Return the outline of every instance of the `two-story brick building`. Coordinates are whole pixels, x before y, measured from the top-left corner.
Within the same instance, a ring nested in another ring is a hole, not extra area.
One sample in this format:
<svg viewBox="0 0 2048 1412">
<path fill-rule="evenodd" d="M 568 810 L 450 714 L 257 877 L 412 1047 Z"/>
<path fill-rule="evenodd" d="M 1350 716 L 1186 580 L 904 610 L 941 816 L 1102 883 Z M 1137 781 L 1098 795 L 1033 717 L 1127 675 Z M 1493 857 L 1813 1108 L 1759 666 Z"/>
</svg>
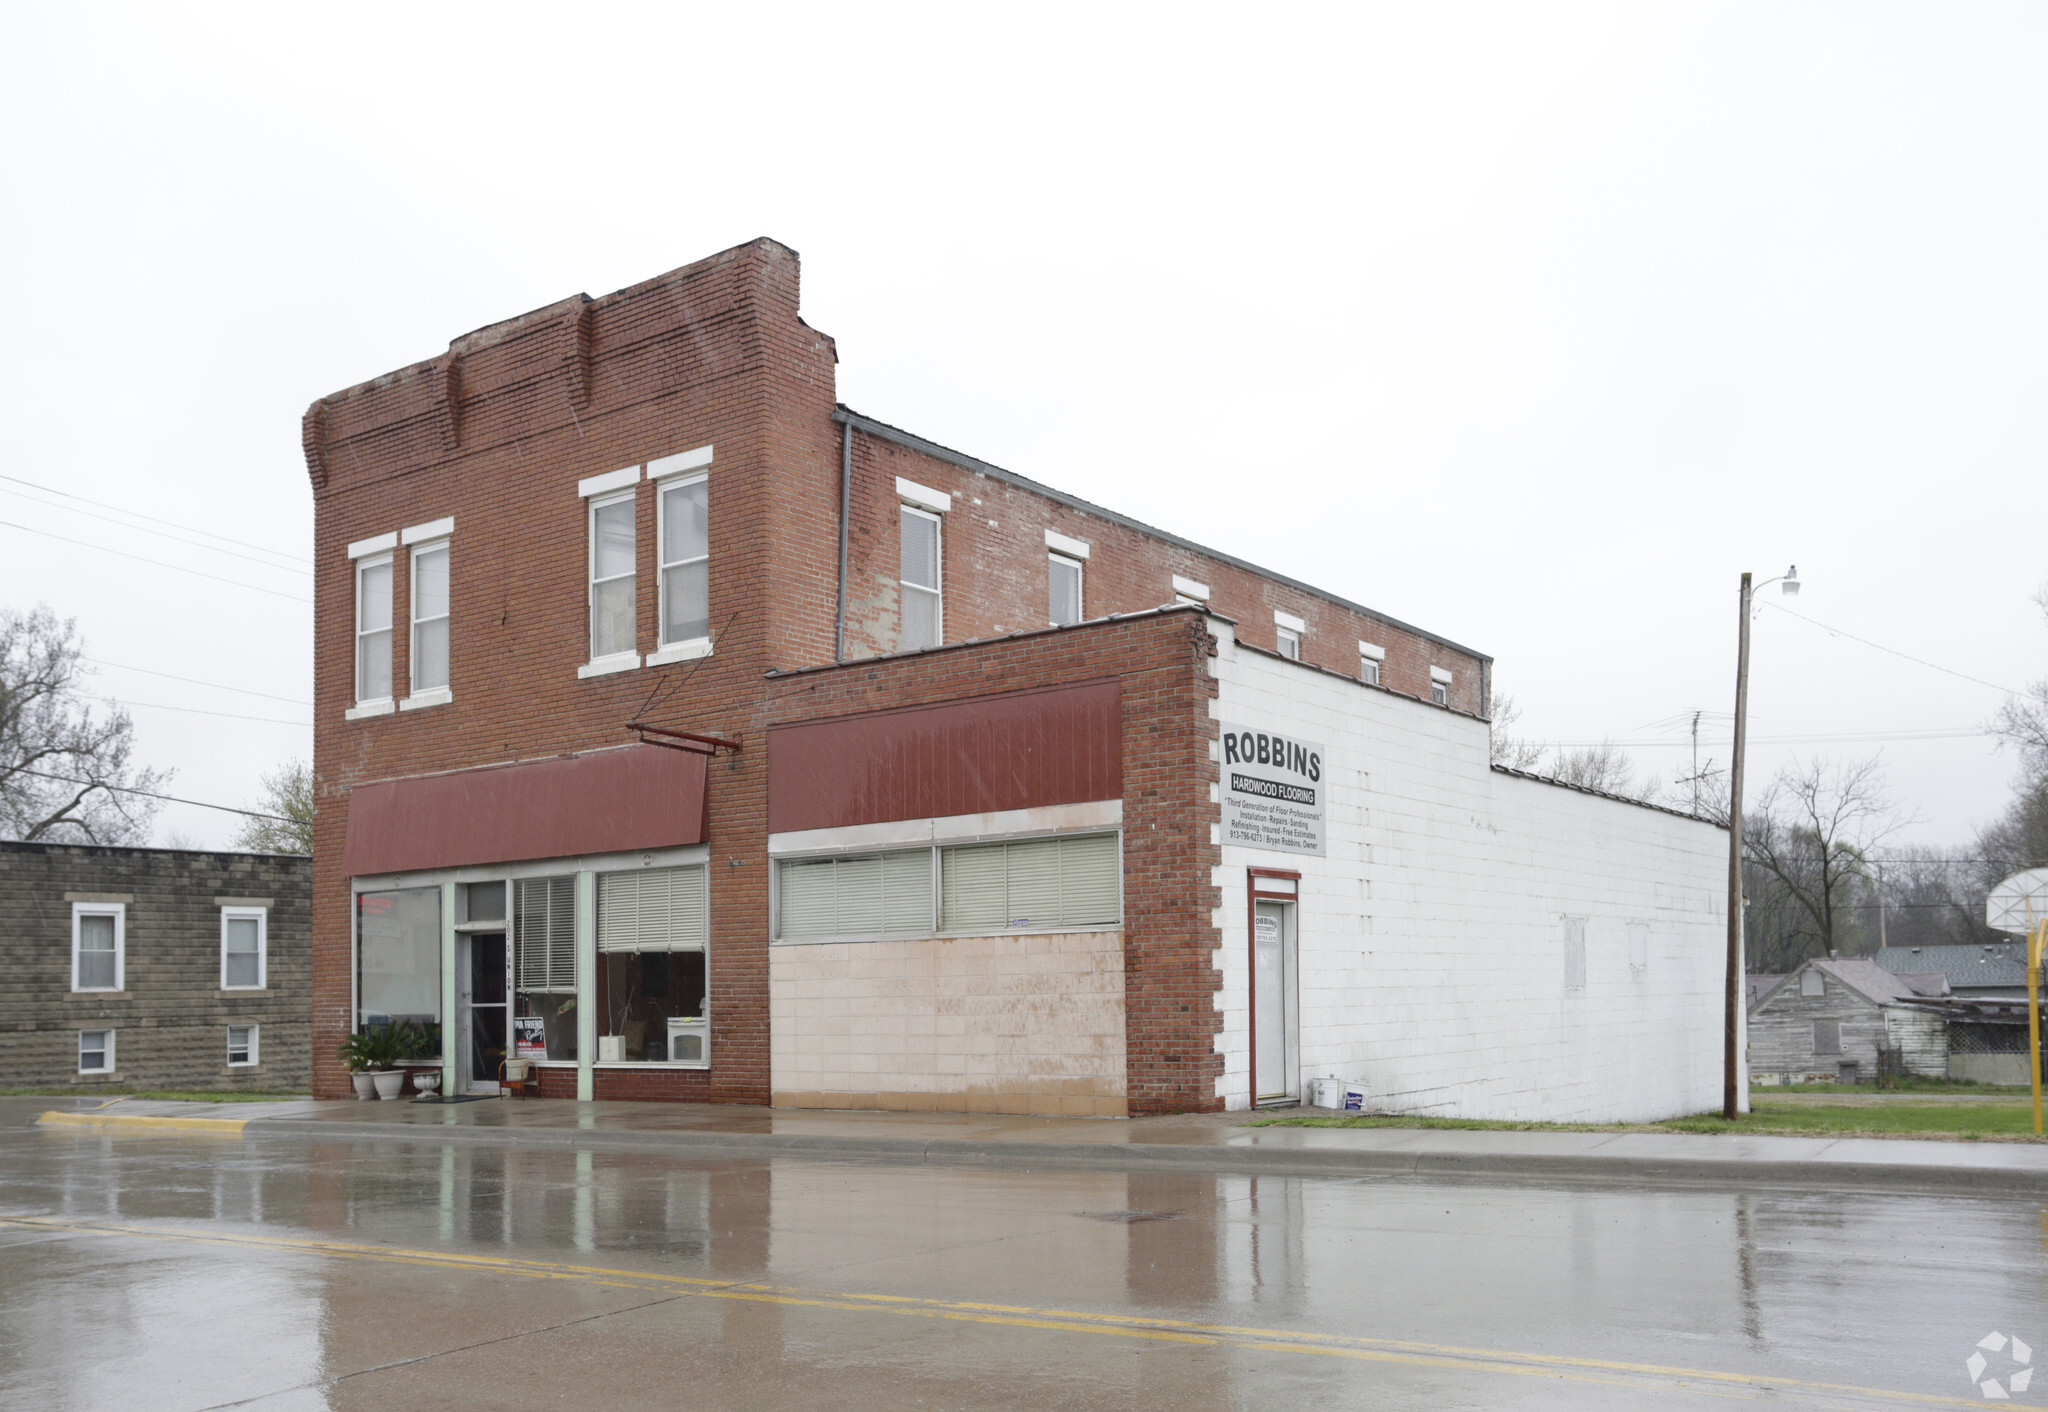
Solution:
<svg viewBox="0 0 2048 1412">
<path fill-rule="evenodd" d="M 1674 1111 L 1715 1082 L 1714 830 L 1699 822 L 1488 770 L 1489 658 L 1456 643 L 850 411 L 834 399 L 835 345 L 800 318 L 796 254 L 761 239 L 596 301 L 582 295 L 456 339 L 445 354 L 314 402 L 303 426 L 317 508 L 315 1050 L 383 1016 L 449 1020 L 448 1087 L 489 1089 L 505 1056 L 533 1058 L 549 1094 L 1097 1114 L 1215 1108 L 1298 1097 L 1304 1073 L 1366 1079 L 1396 1101 L 1456 1111 Z M 1572 1020 L 1608 927 L 1628 929 L 1620 980 L 1654 998 L 1633 1030 L 1673 1055 L 1669 1074 L 1610 1100 L 1591 1055 L 1576 1088 L 1534 1085 L 1521 1061 L 1601 1030 Z M 1654 926 L 1664 964 L 1637 963 L 1637 929 Z M 346 1076 L 320 1058 L 316 1087 L 340 1096 Z M 1525 972 L 1537 948 L 1557 952 L 1532 991 Z M 1525 990 L 1555 1017 L 1515 1009 Z"/>
</svg>

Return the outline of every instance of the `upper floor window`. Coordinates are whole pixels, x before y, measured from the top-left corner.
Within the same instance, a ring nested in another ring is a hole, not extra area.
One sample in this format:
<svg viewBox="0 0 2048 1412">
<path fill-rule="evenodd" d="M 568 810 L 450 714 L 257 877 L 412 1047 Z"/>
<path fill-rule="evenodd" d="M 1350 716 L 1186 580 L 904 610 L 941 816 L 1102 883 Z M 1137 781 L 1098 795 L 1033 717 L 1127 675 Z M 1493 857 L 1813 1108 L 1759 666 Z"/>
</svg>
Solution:
<svg viewBox="0 0 2048 1412">
<path fill-rule="evenodd" d="M 667 480 L 658 487 L 659 537 L 660 646 L 665 648 L 708 641 L 710 630 L 708 592 L 709 543 L 708 538 L 708 478 L 703 474 Z"/>
<path fill-rule="evenodd" d="M 1360 659 L 1360 677 L 1363 682 L 1374 685 L 1380 684 L 1380 672 L 1385 650 L 1377 645 L 1360 640 L 1358 644 Z"/>
<path fill-rule="evenodd" d="M 221 988 L 226 989 L 261 989 L 266 985 L 267 939 L 267 910 L 261 907 L 225 906 L 221 908 Z"/>
<path fill-rule="evenodd" d="M 1057 626 L 1079 622 L 1082 618 L 1083 567 L 1080 561 L 1058 554 L 1049 554 L 1049 613 L 1051 624 Z"/>
<path fill-rule="evenodd" d="M 911 650 L 939 645 L 943 640 L 941 515 L 905 504 L 901 506 L 900 629 L 900 650 Z"/>
<path fill-rule="evenodd" d="M 1294 615 L 1275 610 L 1273 614 L 1276 633 L 1276 650 L 1288 659 L 1299 660 L 1301 639 L 1306 629 L 1305 621 Z"/>
<path fill-rule="evenodd" d="M 622 494 L 591 500 L 589 509 L 590 531 L 589 571 L 590 657 L 593 664 L 634 655 L 637 643 L 635 570 L 636 564 L 635 493 L 630 489 Z"/>
<path fill-rule="evenodd" d="M 1208 584 L 1178 575 L 1173 575 L 1172 582 L 1176 603 L 1207 608 L 1210 598 L 1210 589 Z"/>
<path fill-rule="evenodd" d="M 121 903 L 80 903 L 72 906 L 73 936 L 72 991 L 122 991 L 125 980 L 125 905 Z"/>
<path fill-rule="evenodd" d="M 389 702 L 393 695 L 392 678 L 393 559 L 389 552 L 356 560 L 356 701 L 361 705 Z"/>
<path fill-rule="evenodd" d="M 450 611 L 449 591 L 450 543 L 444 538 L 434 542 L 415 545 L 412 552 L 410 588 L 412 627 L 410 650 L 410 691 L 414 698 L 430 692 L 445 691 L 449 684 L 449 633 Z"/>
<path fill-rule="evenodd" d="M 1445 669 L 1433 666 L 1430 670 L 1431 684 L 1431 700 L 1434 704 L 1445 706 L 1449 705 L 1449 695 L 1453 680 L 1453 674 Z"/>
</svg>

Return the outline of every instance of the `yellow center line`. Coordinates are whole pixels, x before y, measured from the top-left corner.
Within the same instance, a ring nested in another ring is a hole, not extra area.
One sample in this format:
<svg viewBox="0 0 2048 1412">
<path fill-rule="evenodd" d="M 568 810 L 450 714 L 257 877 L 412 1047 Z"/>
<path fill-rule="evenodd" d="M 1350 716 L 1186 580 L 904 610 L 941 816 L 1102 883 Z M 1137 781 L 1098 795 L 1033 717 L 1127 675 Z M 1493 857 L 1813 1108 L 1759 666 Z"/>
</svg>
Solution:
<svg viewBox="0 0 2048 1412">
<path fill-rule="evenodd" d="M 0 1226 L 67 1234 L 133 1237 L 283 1253 L 372 1260 L 425 1267 L 577 1282 L 594 1286 L 855 1312 L 917 1317 L 1298 1355 L 1334 1356 L 1378 1363 L 1554 1379 L 1705 1396 L 1752 1398 L 1798 1393 L 1848 1405 L 1977 1407 L 1979 1400 L 1872 1387 L 1554 1354 L 1468 1347 L 1403 1340 L 921 1297 L 826 1290 L 447 1251 L 303 1238 L 27 1216 L 0 1217 Z"/>
</svg>

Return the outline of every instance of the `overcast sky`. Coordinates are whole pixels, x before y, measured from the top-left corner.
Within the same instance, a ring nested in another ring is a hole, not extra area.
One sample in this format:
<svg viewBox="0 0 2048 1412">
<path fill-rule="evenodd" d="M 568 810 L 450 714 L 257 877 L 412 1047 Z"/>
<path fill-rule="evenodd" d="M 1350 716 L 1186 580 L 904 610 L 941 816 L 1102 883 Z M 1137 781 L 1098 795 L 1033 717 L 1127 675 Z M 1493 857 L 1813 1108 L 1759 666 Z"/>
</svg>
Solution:
<svg viewBox="0 0 2048 1412">
<path fill-rule="evenodd" d="M 6 299 L 0 473 L 246 543 L 181 542 L 83 517 L 109 511 L 0 480 L 0 603 L 73 615 L 100 669 L 92 689 L 132 703 L 140 758 L 178 771 L 173 793 L 231 804 L 254 801 L 261 772 L 310 749 L 310 493 L 297 438 L 312 398 L 440 352 L 458 334 L 582 291 L 597 296 L 762 234 L 802 252 L 805 318 L 838 340 L 840 398 L 862 412 L 1333 590 L 1492 654 L 1527 734 L 1566 742 L 1671 740 L 1632 751 L 1647 770 L 1689 757 L 1674 720 L 1732 708 L 1737 577 L 1801 571 L 1797 612 L 1928 667 L 1770 609 L 1757 616 L 1751 718 L 1756 739 L 1862 737 L 1756 748 L 1758 774 L 1800 753 L 1883 754 L 1915 842 L 1961 841 L 2005 805 L 2014 764 L 1979 733 L 2000 692 L 2048 673 L 2048 626 L 2028 599 L 2046 577 L 2048 305 L 2048 11 L 2035 4 L 1349 5 L 1325 10 L 954 6 L 12 6 L 0 22 L 10 75 L 0 98 L 0 288 Z M 169 807 L 158 838 L 224 845 L 233 816 Z"/>
</svg>

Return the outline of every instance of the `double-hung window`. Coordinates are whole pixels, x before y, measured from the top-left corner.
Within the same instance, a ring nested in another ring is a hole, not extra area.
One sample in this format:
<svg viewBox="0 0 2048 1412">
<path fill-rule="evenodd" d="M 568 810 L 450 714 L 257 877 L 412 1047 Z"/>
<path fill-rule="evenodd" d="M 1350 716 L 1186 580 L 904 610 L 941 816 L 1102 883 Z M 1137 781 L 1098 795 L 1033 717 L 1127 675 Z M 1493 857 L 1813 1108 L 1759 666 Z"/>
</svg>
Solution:
<svg viewBox="0 0 2048 1412">
<path fill-rule="evenodd" d="M 591 665 L 618 663 L 637 666 L 635 493 L 629 489 L 625 493 L 590 501 L 589 605 L 590 606 Z"/>
<path fill-rule="evenodd" d="M 1059 626 L 1080 622 L 1083 616 L 1082 604 L 1083 566 L 1081 562 L 1061 554 L 1048 554 L 1049 572 L 1049 617 L 1052 625 Z"/>
<path fill-rule="evenodd" d="M 943 639 L 941 515 L 905 504 L 901 506 L 900 543 L 900 648 L 905 651 L 941 645 Z"/>
<path fill-rule="evenodd" d="M 115 1068 L 115 1031 L 109 1029 L 82 1030 L 78 1034 L 78 1072 L 82 1074 L 112 1073 Z"/>
<path fill-rule="evenodd" d="M 267 950 L 267 910 L 261 907 L 225 906 L 221 908 L 221 988 L 226 989 L 262 989 L 266 986 Z"/>
<path fill-rule="evenodd" d="M 409 695 L 401 706 L 413 708 L 445 703 L 450 698 L 450 577 L 452 518 L 404 530 L 401 541 L 411 547 L 410 576 L 411 634 L 409 656 Z"/>
<path fill-rule="evenodd" d="M 81 903 L 72 906 L 73 949 L 72 990 L 76 992 L 96 991 L 120 992 L 125 984 L 125 905 L 120 903 Z"/>
<path fill-rule="evenodd" d="M 259 1025 L 231 1025 L 227 1027 L 227 1064 L 231 1067 L 253 1066 L 259 1063 Z"/>
<path fill-rule="evenodd" d="M 1430 670 L 1431 682 L 1431 700 L 1433 704 L 1444 706 L 1449 705 L 1449 695 L 1453 680 L 1453 674 L 1447 670 L 1433 666 Z"/>
<path fill-rule="evenodd" d="M 658 483 L 660 631 L 659 656 L 672 660 L 704 654 L 710 647 L 708 477 L 702 473 L 672 477 Z"/>
<path fill-rule="evenodd" d="M 1360 639 L 1358 646 L 1360 657 L 1360 679 L 1367 684 L 1380 685 L 1381 665 L 1385 655 L 1384 649 L 1378 645 Z"/>
<path fill-rule="evenodd" d="M 393 598 L 393 556 L 388 552 L 355 561 L 356 605 L 355 672 L 357 708 L 389 710 L 393 696 L 392 643 Z"/>
<path fill-rule="evenodd" d="M 1305 620 L 1276 609 L 1273 614 L 1276 637 L 1276 649 L 1281 655 L 1299 661 L 1301 640 L 1306 630 Z"/>
</svg>

